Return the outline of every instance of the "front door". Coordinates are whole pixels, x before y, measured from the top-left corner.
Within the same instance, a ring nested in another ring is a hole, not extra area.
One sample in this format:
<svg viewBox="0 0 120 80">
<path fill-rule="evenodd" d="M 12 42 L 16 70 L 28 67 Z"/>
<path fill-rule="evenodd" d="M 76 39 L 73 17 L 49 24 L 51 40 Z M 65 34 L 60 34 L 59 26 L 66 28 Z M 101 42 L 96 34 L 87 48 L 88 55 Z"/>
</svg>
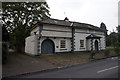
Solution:
<svg viewBox="0 0 120 80">
<path fill-rule="evenodd" d="M 48 54 L 53 53 L 54 53 L 54 42 L 52 40 L 48 39 L 47 39 L 43 41 L 41 45 L 41 53 L 47 54 L 50 53 Z"/>
<path fill-rule="evenodd" d="M 95 40 L 95 51 L 98 51 L 99 50 L 98 46 L 98 42 L 99 41 Z"/>
</svg>

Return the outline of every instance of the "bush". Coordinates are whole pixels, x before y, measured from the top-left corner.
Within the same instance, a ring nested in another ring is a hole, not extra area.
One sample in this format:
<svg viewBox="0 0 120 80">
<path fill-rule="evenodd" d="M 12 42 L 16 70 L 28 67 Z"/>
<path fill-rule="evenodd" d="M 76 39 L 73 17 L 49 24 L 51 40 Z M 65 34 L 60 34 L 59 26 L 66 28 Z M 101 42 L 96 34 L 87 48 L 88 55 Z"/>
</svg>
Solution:
<svg viewBox="0 0 120 80">
<path fill-rule="evenodd" d="M 116 54 L 119 54 L 120 52 L 120 47 L 115 47 L 114 50 Z"/>
<path fill-rule="evenodd" d="M 96 53 L 95 51 L 91 51 L 90 55 L 90 59 L 94 59 L 94 57 Z"/>
<path fill-rule="evenodd" d="M 108 57 L 110 53 L 110 50 L 108 49 L 107 48 L 104 52 L 104 56 Z"/>
<path fill-rule="evenodd" d="M 8 47 L 7 43 L 2 43 L 2 64 L 5 64 L 7 60 L 8 54 Z"/>
</svg>

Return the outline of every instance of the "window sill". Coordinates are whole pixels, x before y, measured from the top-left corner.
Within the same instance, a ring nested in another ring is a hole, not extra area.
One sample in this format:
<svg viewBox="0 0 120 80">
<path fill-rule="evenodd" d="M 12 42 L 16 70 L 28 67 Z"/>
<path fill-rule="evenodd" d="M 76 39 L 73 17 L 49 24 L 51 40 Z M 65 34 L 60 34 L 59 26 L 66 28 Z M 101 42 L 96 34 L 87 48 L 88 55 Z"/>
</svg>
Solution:
<svg viewBox="0 0 120 80">
<path fill-rule="evenodd" d="M 86 49 L 84 47 L 82 48 L 82 46 L 80 49 Z"/>
<path fill-rule="evenodd" d="M 59 49 L 62 50 L 68 50 L 65 48 L 61 49 L 63 48 Z"/>
</svg>

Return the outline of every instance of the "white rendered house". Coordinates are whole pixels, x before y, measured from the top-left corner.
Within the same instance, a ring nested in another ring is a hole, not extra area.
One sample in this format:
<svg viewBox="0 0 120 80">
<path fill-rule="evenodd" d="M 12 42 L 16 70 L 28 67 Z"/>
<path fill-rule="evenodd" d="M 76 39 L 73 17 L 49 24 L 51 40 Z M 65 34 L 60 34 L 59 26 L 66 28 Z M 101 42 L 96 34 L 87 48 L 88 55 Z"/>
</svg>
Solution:
<svg viewBox="0 0 120 80">
<path fill-rule="evenodd" d="M 45 19 L 40 21 L 35 25 L 30 33 L 30 36 L 26 38 L 25 48 L 25 52 L 32 55 L 49 54 L 53 53 L 70 52 L 77 52 L 86 51 L 90 51 L 97 50 L 95 51 L 104 50 L 106 48 L 105 35 L 105 30 L 102 29 L 98 27 L 94 26 L 90 24 L 75 22 L 66 20 L 62 20 L 54 19 L 48 18 L 50 19 Z"/>
</svg>

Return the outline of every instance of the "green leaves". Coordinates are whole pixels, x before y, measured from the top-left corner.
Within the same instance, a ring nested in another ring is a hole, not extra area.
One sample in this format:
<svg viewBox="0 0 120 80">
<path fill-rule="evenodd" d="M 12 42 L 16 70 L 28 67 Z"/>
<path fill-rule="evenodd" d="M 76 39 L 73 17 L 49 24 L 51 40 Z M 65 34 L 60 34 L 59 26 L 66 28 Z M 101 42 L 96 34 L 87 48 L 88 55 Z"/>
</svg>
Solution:
<svg viewBox="0 0 120 80">
<path fill-rule="evenodd" d="M 27 2 L 29 3 L 25 2 L 4 2 L 2 3 L 3 7 L 3 21 L 6 23 L 8 22 L 6 21 L 12 21 L 13 26 L 16 27 L 22 24 L 23 26 L 26 22 L 26 26 L 32 26 L 34 25 L 28 23 L 32 22 L 35 23 L 33 22 L 40 20 L 38 19 L 48 18 L 50 16 L 49 12 L 48 8 L 49 10 L 49 8 L 46 2 Z M 7 26 L 8 28 L 10 24 L 7 24 L 5 25 Z"/>
<path fill-rule="evenodd" d="M 116 26 L 118 33 L 120 33 L 120 26 L 119 24 L 117 28 Z"/>
<path fill-rule="evenodd" d="M 23 45 L 24 47 L 25 39 L 29 34 L 31 29 L 31 28 L 35 23 L 37 21 L 44 18 L 48 18 L 50 16 L 49 12 L 49 8 L 46 2 L 2 2 L 3 14 L 3 15 L 2 19 L 6 28 L 9 32 L 10 34 L 11 32 L 11 43 L 14 45 L 21 46 Z"/>
</svg>

